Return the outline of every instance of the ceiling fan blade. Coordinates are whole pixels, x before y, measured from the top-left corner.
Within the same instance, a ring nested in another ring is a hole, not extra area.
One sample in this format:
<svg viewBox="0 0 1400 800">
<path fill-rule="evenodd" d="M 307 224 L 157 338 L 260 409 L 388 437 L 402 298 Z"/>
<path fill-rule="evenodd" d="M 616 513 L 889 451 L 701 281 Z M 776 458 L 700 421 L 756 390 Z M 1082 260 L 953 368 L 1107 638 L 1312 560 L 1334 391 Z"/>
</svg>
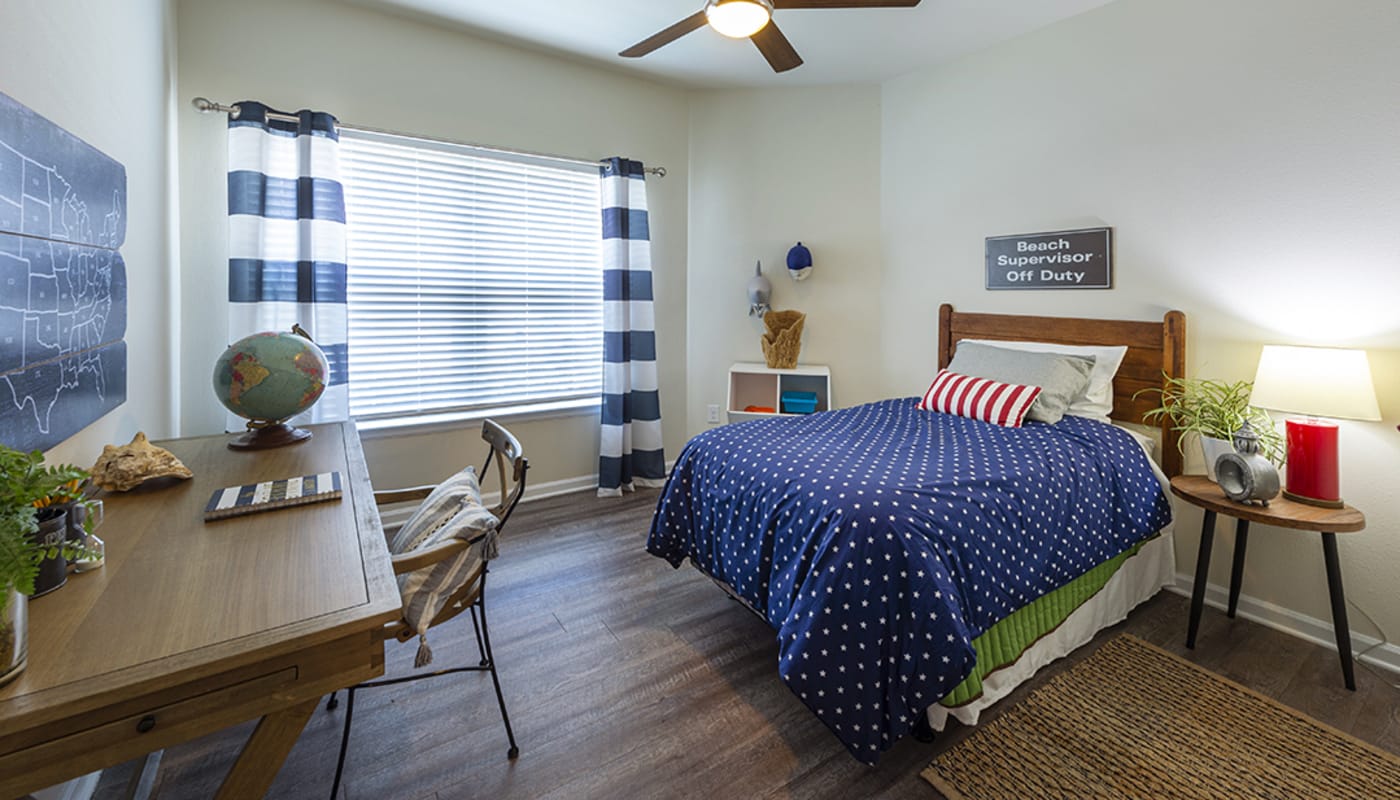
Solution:
<svg viewBox="0 0 1400 800">
<path fill-rule="evenodd" d="M 619 56 L 632 58 L 643 56 L 677 39 L 706 25 L 707 19 L 703 10 L 682 20 L 620 52 Z"/>
<path fill-rule="evenodd" d="M 771 66 L 775 72 L 781 73 L 800 66 L 803 61 L 789 41 L 782 33 L 775 22 L 771 21 L 750 38 Z"/>
<path fill-rule="evenodd" d="M 833 9 L 913 7 L 919 5 L 921 0 L 772 0 L 775 9 L 815 9 L 822 8 Z"/>
</svg>

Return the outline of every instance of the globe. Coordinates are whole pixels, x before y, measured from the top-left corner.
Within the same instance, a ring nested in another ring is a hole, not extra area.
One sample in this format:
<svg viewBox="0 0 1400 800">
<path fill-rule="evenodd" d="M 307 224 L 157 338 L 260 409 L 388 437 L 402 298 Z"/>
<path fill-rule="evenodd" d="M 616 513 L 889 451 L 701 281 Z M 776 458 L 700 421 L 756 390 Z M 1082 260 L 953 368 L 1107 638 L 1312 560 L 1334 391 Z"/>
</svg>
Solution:
<svg viewBox="0 0 1400 800">
<path fill-rule="evenodd" d="M 243 338 L 231 345 L 216 362 L 212 378 L 216 398 L 232 413 L 250 420 L 250 429 L 271 432 L 275 429 L 286 431 L 294 430 L 278 424 L 311 408 L 325 391 L 330 366 L 320 348 L 308 338 L 294 333 L 260 332 Z M 264 435 L 262 445 L 241 445 L 250 448 L 276 446 L 290 441 L 272 442 Z M 307 438 L 307 434 L 289 440 L 294 441 Z M 230 447 L 241 447 L 231 442 Z"/>
</svg>

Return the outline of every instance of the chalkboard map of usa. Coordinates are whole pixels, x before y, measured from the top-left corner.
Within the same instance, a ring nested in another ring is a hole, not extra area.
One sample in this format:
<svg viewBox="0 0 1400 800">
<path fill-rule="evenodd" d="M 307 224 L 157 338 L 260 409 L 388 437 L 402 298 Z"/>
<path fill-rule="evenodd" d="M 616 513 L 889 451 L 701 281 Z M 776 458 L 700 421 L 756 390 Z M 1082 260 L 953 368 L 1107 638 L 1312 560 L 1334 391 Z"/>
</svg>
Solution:
<svg viewBox="0 0 1400 800">
<path fill-rule="evenodd" d="M 0 443 L 22 450 L 49 449 L 123 403 L 126 398 L 126 268 L 118 249 L 126 237 L 126 172 L 122 164 L 0 92 Z"/>
</svg>

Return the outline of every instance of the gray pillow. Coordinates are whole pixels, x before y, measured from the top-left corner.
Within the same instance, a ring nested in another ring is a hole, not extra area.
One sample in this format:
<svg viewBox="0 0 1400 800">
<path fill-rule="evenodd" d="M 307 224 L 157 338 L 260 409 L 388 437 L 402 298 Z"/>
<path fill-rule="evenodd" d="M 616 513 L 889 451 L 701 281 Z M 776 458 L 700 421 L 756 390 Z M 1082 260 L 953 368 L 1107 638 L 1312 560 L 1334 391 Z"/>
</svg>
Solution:
<svg viewBox="0 0 1400 800">
<path fill-rule="evenodd" d="M 1027 418 L 1053 424 L 1062 418 L 1074 399 L 1082 393 L 1088 384 L 1095 361 L 1095 357 L 1063 354 L 1021 351 L 964 341 L 958 344 L 954 357 L 948 367 L 949 371 L 972 376 L 1041 387 L 1041 392 L 1027 413 Z"/>
</svg>

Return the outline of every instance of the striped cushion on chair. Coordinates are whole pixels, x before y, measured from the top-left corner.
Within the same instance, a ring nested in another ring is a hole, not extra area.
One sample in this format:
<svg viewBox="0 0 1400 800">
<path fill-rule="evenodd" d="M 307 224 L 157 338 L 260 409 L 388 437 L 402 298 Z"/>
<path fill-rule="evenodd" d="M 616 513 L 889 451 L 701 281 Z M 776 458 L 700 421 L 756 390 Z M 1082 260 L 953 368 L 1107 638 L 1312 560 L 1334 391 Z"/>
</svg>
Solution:
<svg viewBox="0 0 1400 800">
<path fill-rule="evenodd" d="M 426 632 L 453 594 L 469 580 L 474 580 L 484 561 L 495 557 L 497 518 L 483 505 L 474 471 L 469 467 L 451 478 L 425 499 L 417 514 L 395 536 L 390 548 L 397 556 L 425 550 L 455 538 L 470 542 L 470 546 L 436 563 L 398 576 L 404 623 L 421 638 L 415 666 L 423 666 L 431 662 L 432 656 L 426 640 Z M 406 532 L 410 523 L 417 522 L 417 529 Z"/>
<path fill-rule="evenodd" d="M 459 512 L 473 505 L 480 509 L 481 513 L 463 522 L 477 524 L 475 529 L 482 532 L 495 527 L 496 519 L 482 507 L 480 487 L 474 467 L 468 466 L 438 485 L 421 503 L 414 513 L 391 538 L 388 544 L 391 553 L 398 555 L 419 549 L 423 542 L 454 518 Z"/>
<path fill-rule="evenodd" d="M 919 409 L 948 413 L 1008 427 L 1020 427 L 1027 411 L 1041 391 L 1040 387 L 1007 383 L 940 370 L 919 405 Z"/>
</svg>

